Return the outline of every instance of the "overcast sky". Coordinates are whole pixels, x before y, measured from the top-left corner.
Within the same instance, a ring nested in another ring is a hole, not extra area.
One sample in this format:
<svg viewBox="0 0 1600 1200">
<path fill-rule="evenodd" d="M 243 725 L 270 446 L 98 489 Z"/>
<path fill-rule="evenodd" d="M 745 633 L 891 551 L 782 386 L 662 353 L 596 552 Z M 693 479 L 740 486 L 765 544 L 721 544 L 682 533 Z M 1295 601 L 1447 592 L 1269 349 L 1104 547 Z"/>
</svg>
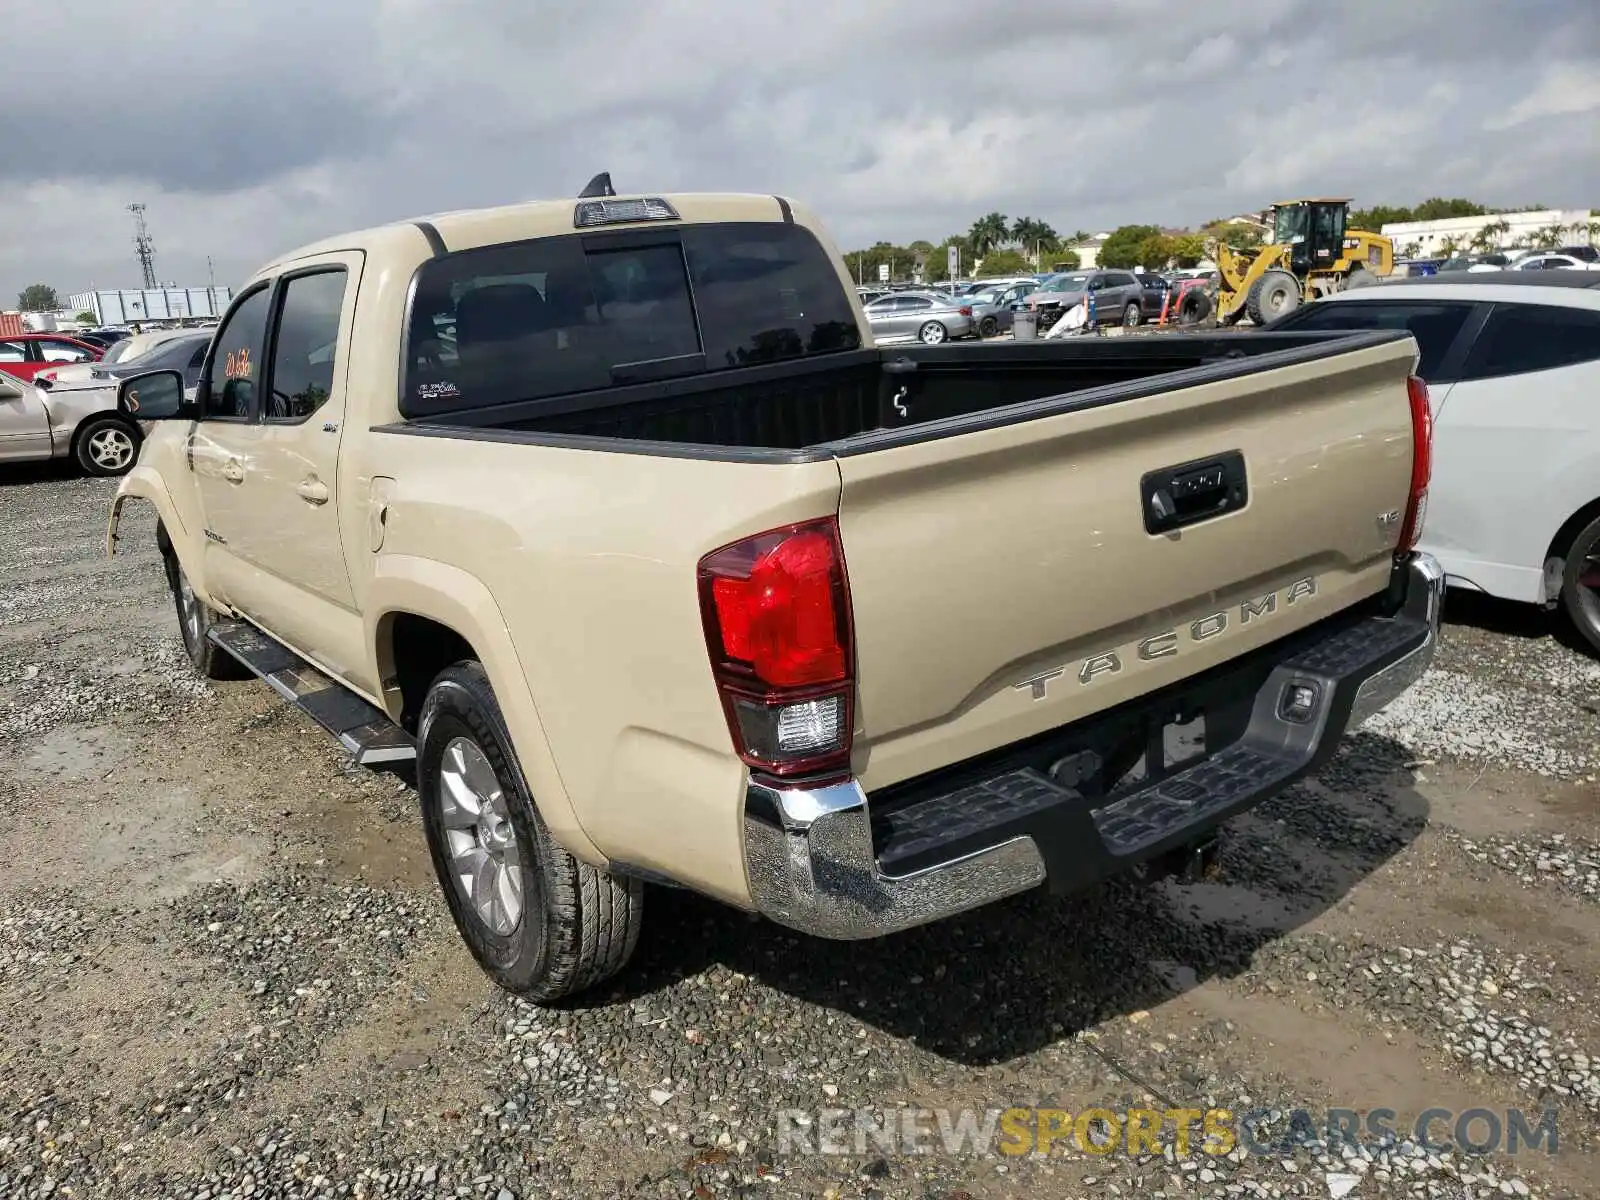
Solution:
<svg viewBox="0 0 1600 1200">
<path fill-rule="evenodd" d="M 596 170 L 610 169 L 619 191 L 720 190 L 784 192 L 815 207 L 843 246 L 946 236 L 991 210 L 1046 219 L 1063 233 L 1133 222 L 1187 224 L 1301 193 L 1351 194 L 1360 205 L 1462 194 L 1486 203 L 1600 207 L 1600 0 L 1115 0 L 986 5 L 964 0 L 575 0 L 557 5 L 524 0 L 76 0 L 70 37 L 57 4 L 9 5 L 5 43 L 39 51 L 6 55 L 0 129 L 0 308 L 36 280 L 66 291 L 140 284 L 127 203 L 146 203 L 160 279 L 204 286 L 210 255 L 218 283 L 236 284 L 268 256 L 340 230 L 447 209 L 573 195 Z"/>
</svg>

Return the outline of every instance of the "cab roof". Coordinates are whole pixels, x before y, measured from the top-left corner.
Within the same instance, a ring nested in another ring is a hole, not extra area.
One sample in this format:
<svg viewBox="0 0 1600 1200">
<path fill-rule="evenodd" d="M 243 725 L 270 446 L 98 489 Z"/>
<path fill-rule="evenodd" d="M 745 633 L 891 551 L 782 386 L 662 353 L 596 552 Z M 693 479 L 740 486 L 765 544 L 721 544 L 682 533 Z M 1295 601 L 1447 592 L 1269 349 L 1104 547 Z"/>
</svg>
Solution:
<svg viewBox="0 0 1600 1200">
<path fill-rule="evenodd" d="M 716 222 L 796 222 L 796 206 L 780 196 L 739 193 L 659 193 L 539 200 L 494 207 L 439 212 L 346 233 L 311 243 L 278 256 L 258 274 L 313 255 L 349 251 L 437 254 L 541 237 L 606 230 Z M 665 201 L 678 215 L 673 219 L 614 220 L 580 227 L 575 219 L 578 206 L 593 203 L 619 207 L 644 201 Z"/>
<path fill-rule="evenodd" d="M 1325 198 L 1309 198 L 1274 201 L 1272 207 L 1284 207 L 1302 204 L 1350 204 L 1352 198 Z"/>
</svg>

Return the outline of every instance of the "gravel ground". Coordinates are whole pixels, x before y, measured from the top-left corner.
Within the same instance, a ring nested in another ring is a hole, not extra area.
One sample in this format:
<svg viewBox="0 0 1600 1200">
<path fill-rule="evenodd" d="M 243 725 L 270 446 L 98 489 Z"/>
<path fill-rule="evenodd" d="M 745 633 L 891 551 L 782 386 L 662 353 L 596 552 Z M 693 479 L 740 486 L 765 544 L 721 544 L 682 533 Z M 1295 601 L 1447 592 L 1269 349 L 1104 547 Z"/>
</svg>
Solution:
<svg viewBox="0 0 1600 1200">
<path fill-rule="evenodd" d="M 639 959 L 610 989 L 560 1010 L 538 1010 L 489 987 L 459 946 L 434 886 L 405 780 L 346 767 L 330 742 L 260 685 L 203 683 L 188 673 L 154 553 L 150 515 L 134 509 L 118 559 L 101 557 L 111 484 L 18 473 L 0 475 L 0 812 L 0 855 L 0 1197 L 722 1197 L 1583 1197 L 1600 1193 L 1600 1019 L 1592 1000 L 1600 963 L 1600 844 L 1593 839 L 1599 670 L 1545 615 L 1453 601 L 1440 663 L 1417 690 L 1354 738 L 1324 772 L 1227 827 L 1213 878 L 1141 888 L 1119 883 L 1064 900 L 1032 895 L 871 946 L 813 942 L 686 894 L 652 891 Z M 890 1154 L 871 1142 L 847 1156 L 779 1154 L 780 1112 L 1029 1107 L 1220 1106 L 1251 1117 L 1256 1145 L 1215 1156 L 1165 1142 L 1162 1154 Z M 1481 1155 L 1417 1144 L 1408 1122 L 1426 1108 L 1554 1111 L 1560 1152 Z M 1393 1108 L 1396 1133 L 1350 1145 L 1307 1134 L 1295 1110 Z"/>
</svg>

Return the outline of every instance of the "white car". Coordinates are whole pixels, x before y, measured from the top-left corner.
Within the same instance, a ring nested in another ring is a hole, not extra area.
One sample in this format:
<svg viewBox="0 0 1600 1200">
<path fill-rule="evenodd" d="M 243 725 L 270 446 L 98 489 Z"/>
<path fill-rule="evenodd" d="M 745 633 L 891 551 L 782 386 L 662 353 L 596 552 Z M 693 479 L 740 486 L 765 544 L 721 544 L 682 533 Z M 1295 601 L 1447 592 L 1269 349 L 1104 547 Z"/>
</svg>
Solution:
<svg viewBox="0 0 1600 1200">
<path fill-rule="evenodd" d="M 1463 273 L 1408 279 L 1326 297 L 1269 325 L 1272 330 L 1408 329 L 1421 349 L 1418 372 L 1428 382 L 1435 421 L 1432 479 L 1421 548 L 1441 561 L 1449 584 L 1520 602 L 1564 607 L 1581 634 L 1600 652 L 1600 273 L 1520 270 L 1467 276 Z"/>
<path fill-rule="evenodd" d="M 1555 252 L 1536 252 L 1527 256 L 1517 259 L 1513 265 L 1513 269 L 1523 271 L 1560 269 L 1565 270 L 1600 270 L 1600 263 L 1589 262 L 1570 254 Z"/>
</svg>

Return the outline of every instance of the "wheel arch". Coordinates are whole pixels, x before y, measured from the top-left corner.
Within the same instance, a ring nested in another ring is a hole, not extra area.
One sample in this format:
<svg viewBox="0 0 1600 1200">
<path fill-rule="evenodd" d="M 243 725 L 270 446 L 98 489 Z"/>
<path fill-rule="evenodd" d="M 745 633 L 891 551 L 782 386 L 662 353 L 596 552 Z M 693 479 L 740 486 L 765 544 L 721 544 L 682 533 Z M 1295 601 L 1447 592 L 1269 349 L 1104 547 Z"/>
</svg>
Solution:
<svg viewBox="0 0 1600 1200">
<path fill-rule="evenodd" d="M 370 650 L 383 701 L 391 719 L 414 728 L 426 690 L 441 669 L 466 656 L 481 663 L 499 703 L 523 771 L 545 824 L 560 845 L 573 855 L 602 868 L 608 861 L 586 832 L 562 780 L 537 705 L 503 615 L 487 586 L 473 575 L 442 562 L 406 555 L 381 555 L 365 606 Z"/>
<path fill-rule="evenodd" d="M 1600 517 L 1600 496 L 1577 510 L 1563 522 L 1551 539 L 1544 556 L 1546 562 L 1553 558 L 1564 558 L 1572 540 L 1578 532 L 1590 523 Z"/>
</svg>

